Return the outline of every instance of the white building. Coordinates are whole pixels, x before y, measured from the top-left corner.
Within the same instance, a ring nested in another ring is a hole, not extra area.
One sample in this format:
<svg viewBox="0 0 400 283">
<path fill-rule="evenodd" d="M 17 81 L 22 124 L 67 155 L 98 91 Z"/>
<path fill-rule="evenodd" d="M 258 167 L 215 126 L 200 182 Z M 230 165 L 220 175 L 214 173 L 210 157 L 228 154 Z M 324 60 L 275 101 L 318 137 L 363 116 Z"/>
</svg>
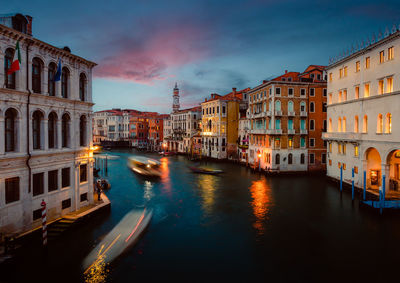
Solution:
<svg viewBox="0 0 400 283">
<path fill-rule="evenodd" d="M 328 75 L 328 132 L 323 135 L 324 139 L 328 141 L 328 158 L 327 175 L 333 178 L 340 179 L 340 170 L 342 166 L 344 182 L 351 183 L 353 168 L 355 173 L 355 186 L 363 188 L 364 184 L 364 171 L 366 175 L 366 188 L 376 192 L 381 187 L 384 175 L 386 179 L 386 192 L 393 188 L 400 178 L 400 123 L 400 32 L 394 27 L 391 32 L 388 32 L 376 41 L 348 56 L 330 64 L 327 69 Z"/>
<path fill-rule="evenodd" d="M 20 48 L 21 58 L 20 70 L 8 76 L 4 67 L 0 69 L 0 234 L 17 233 L 26 231 L 41 225 L 41 203 L 43 199 L 47 204 L 47 219 L 51 220 L 87 205 L 93 202 L 93 161 L 91 148 L 92 108 L 92 68 L 97 64 L 72 54 L 69 48 L 60 49 L 32 37 L 31 32 L 32 17 L 19 14 L 0 18 L 0 66 L 10 66 L 18 39 Z M 62 62 L 62 70 L 61 81 L 53 82 L 59 58 Z"/>
<path fill-rule="evenodd" d="M 166 139 L 170 139 L 172 136 L 172 130 L 171 115 L 163 120 L 163 138 Z"/>
<path fill-rule="evenodd" d="M 239 160 L 241 163 L 245 163 L 247 164 L 249 160 L 248 155 L 249 150 L 250 128 L 251 130 L 249 115 L 249 110 L 245 111 L 240 111 L 240 115 L 238 129 L 238 156 Z"/>
</svg>

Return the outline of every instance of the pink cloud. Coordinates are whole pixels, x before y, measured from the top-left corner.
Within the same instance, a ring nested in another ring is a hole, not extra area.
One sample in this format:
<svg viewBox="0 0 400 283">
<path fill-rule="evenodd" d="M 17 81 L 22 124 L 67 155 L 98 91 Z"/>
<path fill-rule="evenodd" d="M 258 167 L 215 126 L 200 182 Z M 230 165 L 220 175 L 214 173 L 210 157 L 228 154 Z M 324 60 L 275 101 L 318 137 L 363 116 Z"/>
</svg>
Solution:
<svg viewBox="0 0 400 283">
<path fill-rule="evenodd" d="M 123 40 L 116 40 L 114 47 L 115 53 L 99 61 L 94 74 L 96 77 L 129 80 L 141 83 L 150 84 L 155 80 L 160 80 L 174 76 L 166 73 L 167 68 L 180 66 L 197 61 L 209 55 L 209 50 L 206 46 L 205 42 L 207 38 L 206 29 L 194 26 L 187 25 L 178 28 L 160 29 L 155 32 L 147 32 L 141 39 L 135 38 L 127 38 Z"/>
</svg>

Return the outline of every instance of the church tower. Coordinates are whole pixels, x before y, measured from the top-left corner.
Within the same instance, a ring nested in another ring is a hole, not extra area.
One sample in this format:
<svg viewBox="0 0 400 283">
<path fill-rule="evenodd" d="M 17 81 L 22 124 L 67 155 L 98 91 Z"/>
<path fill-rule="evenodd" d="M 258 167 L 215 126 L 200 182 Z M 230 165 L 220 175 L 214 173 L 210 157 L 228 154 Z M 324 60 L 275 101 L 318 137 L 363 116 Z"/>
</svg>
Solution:
<svg viewBox="0 0 400 283">
<path fill-rule="evenodd" d="M 173 112 L 175 112 L 179 111 L 180 106 L 179 101 L 179 88 L 177 87 L 177 83 L 175 83 L 175 86 L 173 90 Z"/>
</svg>

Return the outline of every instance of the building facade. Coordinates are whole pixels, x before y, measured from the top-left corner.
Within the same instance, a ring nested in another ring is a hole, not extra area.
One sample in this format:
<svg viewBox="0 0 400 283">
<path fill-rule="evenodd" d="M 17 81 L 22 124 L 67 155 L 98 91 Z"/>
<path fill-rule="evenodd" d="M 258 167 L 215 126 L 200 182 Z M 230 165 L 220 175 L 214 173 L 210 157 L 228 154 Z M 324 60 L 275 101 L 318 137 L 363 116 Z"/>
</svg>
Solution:
<svg viewBox="0 0 400 283">
<path fill-rule="evenodd" d="M 265 82 L 248 92 L 249 100 L 250 137 L 249 154 L 250 163 L 261 170 L 276 171 L 323 171 L 326 167 L 326 150 L 321 136 L 326 126 L 326 84 L 324 66 L 311 65 L 302 73 L 285 71 L 285 74 Z"/>
<path fill-rule="evenodd" d="M 149 127 L 148 125 L 149 130 L 148 139 L 149 140 L 148 145 L 148 149 L 151 151 L 161 151 L 163 139 L 163 133 L 164 119 L 165 119 L 170 115 L 160 114 L 162 115 L 157 115 L 149 117 L 148 119 Z"/>
<path fill-rule="evenodd" d="M 328 132 L 323 135 L 324 139 L 328 142 L 328 159 L 327 176 L 336 179 L 340 179 L 341 169 L 344 182 L 351 183 L 353 169 L 355 186 L 361 188 L 365 185 L 367 189 L 376 192 L 383 187 L 383 180 L 385 179 L 386 192 L 397 187 L 400 180 L 400 128 L 397 123 L 400 119 L 400 114 L 398 110 L 400 105 L 400 56 L 400 32 L 395 27 L 390 33 L 360 50 L 328 66 Z"/>
<path fill-rule="evenodd" d="M 93 186 L 92 127 L 92 69 L 96 64 L 78 56 L 72 54 L 69 48 L 60 49 L 37 39 L 32 36 L 32 18 L 19 14 L 0 19 L 0 64 L 5 67 L 0 68 L 0 214 L 0 232 L 4 234 L 28 231 L 41 225 L 41 201 L 47 202 L 47 219 L 52 220 L 93 203 Z M 17 39 L 19 44 L 21 58 L 20 69 L 14 73 L 8 74 L 16 48 Z M 60 81 L 54 81 L 59 59 L 63 63 Z"/>
</svg>

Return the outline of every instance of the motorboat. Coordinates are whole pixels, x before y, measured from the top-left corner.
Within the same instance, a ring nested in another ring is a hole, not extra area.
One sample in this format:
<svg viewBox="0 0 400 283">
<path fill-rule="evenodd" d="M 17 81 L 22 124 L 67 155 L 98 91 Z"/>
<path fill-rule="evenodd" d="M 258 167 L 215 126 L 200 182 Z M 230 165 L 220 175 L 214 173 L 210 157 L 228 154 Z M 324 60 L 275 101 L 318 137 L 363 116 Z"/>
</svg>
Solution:
<svg viewBox="0 0 400 283">
<path fill-rule="evenodd" d="M 160 169 L 161 164 L 159 161 L 142 156 L 134 156 L 128 158 L 128 165 L 131 169 L 134 172 L 144 176 L 155 177 L 160 177 L 162 173 L 161 172 L 161 167 Z"/>
<path fill-rule="evenodd" d="M 206 168 L 201 167 L 197 167 L 189 166 L 189 167 L 192 171 L 194 173 L 211 174 L 219 174 L 224 172 L 222 170 Z"/>
<path fill-rule="evenodd" d="M 150 223 L 152 216 L 152 209 L 134 209 L 124 216 L 122 220 L 115 226 L 93 250 L 89 254 L 83 261 L 82 266 L 85 276 L 94 276 L 112 262 L 124 252 L 133 247 Z"/>
</svg>

